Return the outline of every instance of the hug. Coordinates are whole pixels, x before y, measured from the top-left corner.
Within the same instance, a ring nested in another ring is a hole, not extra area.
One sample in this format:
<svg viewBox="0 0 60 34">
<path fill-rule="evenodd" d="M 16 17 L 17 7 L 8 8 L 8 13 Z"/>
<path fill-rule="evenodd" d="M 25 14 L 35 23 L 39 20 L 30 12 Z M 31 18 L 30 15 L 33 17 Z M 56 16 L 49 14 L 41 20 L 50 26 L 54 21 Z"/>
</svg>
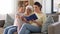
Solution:
<svg viewBox="0 0 60 34">
<path fill-rule="evenodd" d="M 33 6 L 29 5 L 28 5 L 25 7 L 22 6 L 24 5 L 20 5 L 18 8 L 18 10 L 15 15 L 14 25 L 10 26 L 5 28 L 3 34 L 13 34 L 14 32 L 18 32 L 18 34 L 24 34 L 37 33 L 41 32 L 42 24 L 45 23 L 46 19 L 46 15 L 42 12 L 42 6 L 39 2 L 35 2 Z"/>
</svg>

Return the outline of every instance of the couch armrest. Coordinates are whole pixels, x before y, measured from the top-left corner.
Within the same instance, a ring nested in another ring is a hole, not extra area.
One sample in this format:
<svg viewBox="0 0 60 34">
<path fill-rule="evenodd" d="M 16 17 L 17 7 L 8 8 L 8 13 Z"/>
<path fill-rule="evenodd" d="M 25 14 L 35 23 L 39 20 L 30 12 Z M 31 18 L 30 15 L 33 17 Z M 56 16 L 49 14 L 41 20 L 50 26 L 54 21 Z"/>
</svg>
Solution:
<svg viewBox="0 0 60 34">
<path fill-rule="evenodd" d="M 48 27 L 48 34 L 60 34 L 60 23 L 59 22 L 55 22 L 57 23 L 52 24 L 49 26 Z"/>
<path fill-rule="evenodd" d="M 3 27 L 5 23 L 5 20 L 0 20 L 0 27 Z"/>
</svg>

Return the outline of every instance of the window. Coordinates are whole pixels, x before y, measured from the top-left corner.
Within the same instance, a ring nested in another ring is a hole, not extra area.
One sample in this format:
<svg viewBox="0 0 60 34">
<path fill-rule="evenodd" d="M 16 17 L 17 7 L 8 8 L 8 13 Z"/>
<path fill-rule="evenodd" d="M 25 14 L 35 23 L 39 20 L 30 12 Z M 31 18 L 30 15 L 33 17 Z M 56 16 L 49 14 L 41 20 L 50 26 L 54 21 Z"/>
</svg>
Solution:
<svg viewBox="0 0 60 34">
<path fill-rule="evenodd" d="M 55 13 L 60 11 L 59 10 L 60 0 L 52 0 L 52 5 L 53 11 L 51 12 Z"/>
<path fill-rule="evenodd" d="M 9 14 L 13 12 L 14 10 L 14 0 L 0 0 L 0 14 Z"/>
</svg>

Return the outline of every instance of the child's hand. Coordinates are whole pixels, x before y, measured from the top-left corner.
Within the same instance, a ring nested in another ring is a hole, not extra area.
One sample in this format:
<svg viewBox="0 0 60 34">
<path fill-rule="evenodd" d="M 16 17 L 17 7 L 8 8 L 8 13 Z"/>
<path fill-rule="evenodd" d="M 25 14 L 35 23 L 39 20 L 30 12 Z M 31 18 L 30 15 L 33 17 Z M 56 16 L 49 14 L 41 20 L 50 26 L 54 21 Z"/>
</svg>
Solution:
<svg viewBox="0 0 60 34">
<path fill-rule="evenodd" d="M 27 22 L 29 22 L 25 19 L 27 18 L 21 17 L 22 21 Z"/>
<path fill-rule="evenodd" d="M 16 18 L 20 19 L 20 16 L 16 15 Z"/>
</svg>

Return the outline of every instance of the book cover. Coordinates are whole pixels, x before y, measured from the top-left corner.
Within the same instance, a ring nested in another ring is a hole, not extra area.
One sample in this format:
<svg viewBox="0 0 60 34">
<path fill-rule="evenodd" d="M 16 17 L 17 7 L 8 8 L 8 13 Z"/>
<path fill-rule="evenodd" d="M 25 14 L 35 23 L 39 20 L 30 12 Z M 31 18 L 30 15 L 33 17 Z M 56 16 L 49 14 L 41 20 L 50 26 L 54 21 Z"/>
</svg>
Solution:
<svg viewBox="0 0 60 34">
<path fill-rule="evenodd" d="M 27 21 L 34 20 L 38 19 L 36 15 L 34 14 L 31 15 L 27 17 L 25 17 Z"/>
</svg>

